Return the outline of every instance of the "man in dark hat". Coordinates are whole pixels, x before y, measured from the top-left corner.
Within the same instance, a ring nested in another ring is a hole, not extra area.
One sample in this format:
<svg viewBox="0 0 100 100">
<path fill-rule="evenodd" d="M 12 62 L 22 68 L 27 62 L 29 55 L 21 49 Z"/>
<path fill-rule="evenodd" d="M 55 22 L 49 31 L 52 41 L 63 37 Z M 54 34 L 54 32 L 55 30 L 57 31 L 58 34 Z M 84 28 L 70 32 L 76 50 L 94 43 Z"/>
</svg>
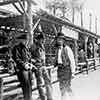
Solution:
<svg viewBox="0 0 100 100">
<path fill-rule="evenodd" d="M 65 100 L 66 100 L 67 96 L 66 98 L 67 95 L 66 94 L 72 93 L 71 86 L 70 88 L 71 84 L 72 72 L 74 75 L 75 71 L 75 62 L 74 55 L 70 47 L 66 45 L 65 46 L 66 39 L 63 33 L 59 32 L 57 35 L 56 40 L 57 53 L 55 66 L 59 67 L 58 68 L 57 72 L 58 76 L 58 79 L 60 83 L 60 87 L 61 93 L 62 98 L 60 99 Z"/>
<path fill-rule="evenodd" d="M 34 40 L 33 44 L 30 50 L 31 52 L 32 57 L 34 65 L 37 67 L 37 70 L 34 71 L 35 73 L 36 78 L 37 82 L 37 86 L 41 100 L 53 100 L 52 95 L 52 90 L 50 89 L 52 89 L 51 85 L 51 81 L 47 71 L 46 69 L 45 60 L 45 55 L 44 40 L 44 36 L 42 32 L 37 32 L 36 34 L 35 32 Z M 46 87 L 46 95 L 43 89 L 43 83 L 45 83 Z"/>
<path fill-rule="evenodd" d="M 24 97 L 24 100 L 32 100 L 32 90 L 31 77 L 32 73 L 30 69 L 30 66 L 28 65 L 31 59 L 31 56 L 29 50 L 26 45 L 27 39 L 26 35 L 21 35 L 21 36 L 17 38 L 17 39 L 19 43 L 15 46 L 14 47 L 12 50 L 12 57 L 16 64 L 16 72 L 18 79 L 20 83 L 20 85 L 22 89 Z"/>
</svg>

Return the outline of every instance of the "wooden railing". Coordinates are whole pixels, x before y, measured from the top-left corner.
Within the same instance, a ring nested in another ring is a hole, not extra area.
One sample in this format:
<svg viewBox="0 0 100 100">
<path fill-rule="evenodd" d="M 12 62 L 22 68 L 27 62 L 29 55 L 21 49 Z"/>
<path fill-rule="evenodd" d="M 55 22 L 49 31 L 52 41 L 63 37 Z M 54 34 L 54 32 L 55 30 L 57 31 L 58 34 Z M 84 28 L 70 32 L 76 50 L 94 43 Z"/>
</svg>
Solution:
<svg viewBox="0 0 100 100">
<path fill-rule="evenodd" d="M 86 61 L 79 63 L 77 63 L 76 71 L 77 70 L 79 70 L 81 72 L 86 71 L 88 75 L 88 71 L 91 69 L 97 70 L 96 69 L 96 67 L 100 65 L 100 57 L 98 57 L 96 58 L 86 59 Z"/>
<path fill-rule="evenodd" d="M 16 75 L 9 75 L 11 74 L 7 73 L 7 70 L 6 72 L 4 68 L 0 66 L 1 67 L 0 70 L 0 79 L 3 81 L 0 81 L 0 90 L 1 88 L 0 93 L 0 100 L 6 100 L 4 99 L 9 100 L 6 98 L 11 98 L 11 100 L 13 100 L 14 97 L 14 100 L 16 100 L 15 98 L 17 97 L 18 100 L 18 96 L 19 97 L 23 98 L 22 91 L 20 87 L 19 82 Z M 48 65 L 47 70 L 49 70 L 51 74 L 53 74 L 57 71 L 57 70 L 58 69 L 53 66 L 49 66 Z M 32 93 L 34 96 L 35 94 L 38 99 L 39 94 L 38 96 L 36 84 L 34 84 L 33 84 L 32 88 Z M 52 84 L 54 84 L 58 82 L 57 78 L 55 78 L 52 80 Z M 33 82 L 34 83 L 35 79 L 36 80 L 34 76 L 34 72 L 33 75 L 33 81 L 32 79 Z M 45 85 L 42 86 L 45 87 Z M 51 76 L 53 75 L 49 75 Z"/>
<path fill-rule="evenodd" d="M 0 88 L 2 88 L 2 89 L 0 93 L 1 93 L 0 98 L 5 98 L 3 99 L 8 98 L 11 97 L 9 98 L 13 97 L 12 98 L 17 96 L 24 97 L 22 95 L 22 91 L 20 87 L 19 88 L 19 83 L 17 79 L 17 76 L 15 75 L 10 75 L 3 69 L 5 68 L 0 68 L 0 76 L 1 80 L 4 80 L 0 82 L 4 82 L 0 84 L 2 85 L 0 86 L 4 86 Z M 80 71 L 81 72 L 86 71 L 88 73 L 90 69 L 92 69 L 96 70 L 97 66 L 100 65 L 100 58 L 95 58 L 91 59 L 87 59 L 86 62 L 79 63 L 77 64 L 77 68 L 80 68 L 79 72 L 76 72 L 77 75 Z M 55 76 L 57 74 L 53 74 L 56 73 L 57 72 L 57 68 L 56 68 L 53 66 L 48 66 L 47 68 L 51 74 L 50 76 L 53 78 L 52 83 L 53 84 L 58 82 L 57 77 L 58 76 Z M 32 88 L 33 92 L 31 93 L 34 95 L 36 95 L 36 91 L 37 91 L 36 85 L 33 85 Z M 96 64 L 96 62 L 98 59 L 98 64 Z M 34 76 L 33 81 L 34 83 L 35 78 Z M 53 77 L 52 75 L 53 75 L 54 75 Z M 38 94 L 37 95 L 38 97 Z"/>
</svg>

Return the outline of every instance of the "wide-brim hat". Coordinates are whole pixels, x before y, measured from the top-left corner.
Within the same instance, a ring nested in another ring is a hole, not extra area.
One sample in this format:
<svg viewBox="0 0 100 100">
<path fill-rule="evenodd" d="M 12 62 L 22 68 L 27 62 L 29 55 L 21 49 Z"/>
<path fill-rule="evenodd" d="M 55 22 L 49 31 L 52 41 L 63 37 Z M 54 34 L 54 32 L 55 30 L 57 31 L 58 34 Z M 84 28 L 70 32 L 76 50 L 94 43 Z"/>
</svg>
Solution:
<svg viewBox="0 0 100 100">
<path fill-rule="evenodd" d="M 34 38 L 37 40 L 44 39 L 45 38 L 43 32 L 39 31 L 38 31 L 34 34 Z"/>
<path fill-rule="evenodd" d="M 56 39 L 59 38 L 66 40 L 66 39 L 65 35 L 61 32 L 58 32 L 56 38 Z"/>
</svg>

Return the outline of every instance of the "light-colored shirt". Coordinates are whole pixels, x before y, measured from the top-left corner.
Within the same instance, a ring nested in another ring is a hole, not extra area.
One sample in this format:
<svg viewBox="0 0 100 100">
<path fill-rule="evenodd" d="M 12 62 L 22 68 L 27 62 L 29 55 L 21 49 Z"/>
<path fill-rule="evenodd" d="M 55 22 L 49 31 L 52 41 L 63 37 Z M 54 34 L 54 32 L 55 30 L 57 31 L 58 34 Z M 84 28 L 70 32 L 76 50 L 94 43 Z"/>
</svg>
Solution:
<svg viewBox="0 0 100 100">
<path fill-rule="evenodd" d="M 66 50 L 67 48 L 67 54 L 69 55 L 67 55 L 70 61 L 70 65 L 72 73 L 75 73 L 75 67 L 76 69 L 75 61 L 74 54 L 72 50 L 69 46 L 65 46 L 64 49 Z M 63 48 L 64 47 L 60 47 L 58 50 L 58 59 L 57 57 L 58 64 L 63 64 L 62 58 L 61 55 Z"/>
<path fill-rule="evenodd" d="M 63 46 L 62 48 L 61 46 L 58 50 L 58 61 L 57 59 L 58 63 L 58 64 L 62 64 L 62 60 L 61 55 Z"/>
<path fill-rule="evenodd" d="M 72 73 L 75 73 L 75 67 L 76 69 L 75 61 L 74 54 L 72 50 L 69 46 L 64 47 L 67 49 L 68 55 L 70 62 L 71 66 L 70 64 L 71 68 Z"/>
</svg>

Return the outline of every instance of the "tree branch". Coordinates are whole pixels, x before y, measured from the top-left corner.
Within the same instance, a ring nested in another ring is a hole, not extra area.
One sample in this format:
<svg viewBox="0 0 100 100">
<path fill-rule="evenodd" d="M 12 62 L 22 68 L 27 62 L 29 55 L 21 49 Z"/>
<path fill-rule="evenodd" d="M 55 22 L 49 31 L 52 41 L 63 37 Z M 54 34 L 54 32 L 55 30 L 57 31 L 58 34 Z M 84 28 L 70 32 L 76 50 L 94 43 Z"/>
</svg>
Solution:
<svg viewBox="0 0 100 100">
<path fill-rule="evenodd" d="M 18 2 L 18 0 L 9 0 L 7 1 L 8 0 L 0 2 L 0 6 L 7 5 L 13 3 Z"/>
</svg>

